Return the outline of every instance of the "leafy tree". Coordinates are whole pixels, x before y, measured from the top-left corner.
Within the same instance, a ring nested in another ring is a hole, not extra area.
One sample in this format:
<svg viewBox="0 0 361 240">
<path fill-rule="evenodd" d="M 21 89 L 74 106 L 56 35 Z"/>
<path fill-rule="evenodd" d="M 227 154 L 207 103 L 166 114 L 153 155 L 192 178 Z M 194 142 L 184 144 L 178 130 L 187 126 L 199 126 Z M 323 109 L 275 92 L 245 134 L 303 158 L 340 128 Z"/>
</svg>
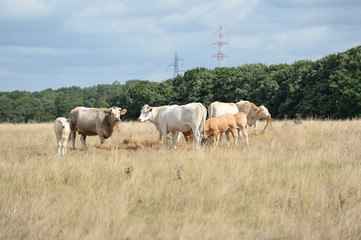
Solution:
<svg viewBox="0 0 361 240">
<path fill-rule="evenodd" d="M 6 95 L 4 94 L 3 93 L 0 97 L 0 122 L 7 122 L 12 120 L 13 118 L 13 100 Z"/>
<path fill-rule="evenodd" d="M 136 119 L 139 115 L 141 107 L 145 104 L 156 106 L 176 104 L 180 105 L 192 102 L 201 102 L 207 107 L 212 101 L 237 102 L 241 100 L 249 100 L 258 105 L 263 104 L 268 108 L 274 118 L 282 118 L 286 115 L 293 119 L 298 113 L 303 117 L 336 118 L 346 118 L 361 117 L 361 45 L 342 53 L 332 54 L 314 62 L 306 60 L 298 61 L 292 64 L 265 65 L 260 63 L 256 64 L 246 64 L 238 67 L 209 69 L 203 68 L 197 68 L 186 71 L 184 75 L 161 82 L 153 82 L 137 80 L 131 80 L 121 85 L 117 80 L 112 84 L 102 84 L 85 88 L 76 87 L 62 88 L 56 90 L 48 89 L 38 92 L 31 93 L 26 91 L 0 92 L 0 122 L 52 121 L 59 116 L 68 116 L 70 110 L 78 106 L 95 107 L 102 107 L 119 106 L 128 110 L 125 119 Z"/>
<path fill-rule="evenodd" d="M 166 101 L 164 97 L 161 93 L 165 90 L 161 88 L 168 85 L 162 85 L 156 82 L 142 81 L 138 80 L 136 81 L 131 81 L 126 83 L 122 91 L 118 95 L 117 102 L 121 103 L 121 107 L 127 109 L 127 114 L 123 116 L 126 119 L 137 119 L 139 116 L 141 108 L 145 103 L 152 106 L 157 106 L 161 103 Z"/>
</svg>

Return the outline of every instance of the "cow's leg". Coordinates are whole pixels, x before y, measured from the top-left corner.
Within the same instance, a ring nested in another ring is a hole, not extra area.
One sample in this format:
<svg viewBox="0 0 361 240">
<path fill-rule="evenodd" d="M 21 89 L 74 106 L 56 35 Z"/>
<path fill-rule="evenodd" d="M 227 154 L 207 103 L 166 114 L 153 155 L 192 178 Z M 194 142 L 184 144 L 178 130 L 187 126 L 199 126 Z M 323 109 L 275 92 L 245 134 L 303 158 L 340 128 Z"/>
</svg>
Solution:
<svg viewBox="0 0 361 240">
<path fill-rule="evenodd" d="M 226 132 L 228 143 L 227 147 L 228 146 L 229 147 L 230 138 L 232 138 L 228 135 L 231 133 L 233 138 L 233 142 L 234 146 L 237 146 L 237 134 L 236 129 L 228 129 L 228 131 Z"/>
<path fill-rule="evenodd" d="M 63 139 L 63 145 L 62 143 L 63 147 L 63 151 L 62 154 L 63 156 L 66 152 L 66 148 L 68 140 L 68 138 L 66 135 Z"/>
<path fill-rule="evenodd" d="M 57 138 L 58 152 L 59 156 L 61 152 L 61 143 L 60 138 L 57 134 L 56 138 Z"/>
<path fill-rule="evenodd" d="M 72 145 L 72 149 L 75 150 L 75 145 L 76 131 L 71 131 L 71 135 Z"/>
<path fill-rule="evenodd" d="M 217 138 L 217 144 L 218 146 L 222 146 L 223 134 L 225 133 L 221 132 L 220 132 Z"/>
<path fill-rule="evenodd" d="M 231 131 L 233 138 L 234 142 L 234 146 L 237 146 L 238 138 L 236 129 L 232 129 Z"/>
<path fill-rule="evenodd" d="M 158 138 L 160 142 L 162 139 L 162 133 L 163 132 L 159 131 L 159 137 Z"/>
<path fill-rule="evenodd" d="M 102 131 L 98 131 L 98 136 L 101 144 L 103 144 L 105 141 L 105 139 L 103 135 Z"/>
<path fill-rule="evenodd" d="M 167 146 L 167 131 L 166 127 L 164 128 L 161 129 L 161 130 L 163 137 L 163 147 L 166 148 Z"/>
<path fill-rule="evenodd" d="M 255 121 L 254 126 L 254 131 L 257 136 L 257 121 Z"/>
<path fill-rule="evenodd" d="M 227 130 L 225 133 L 227 141 L 227 147 L 229 147 L 230 143 L 230 138 L 229 133 L 230 135 L 230 130 Z"/>
<path fill-rule="evenodd" d="M 177 150 L 176 143 L 178 136 L 178 132 L 172 132 L 172 136 L 173 148 L 175 150 Z"/>
<path fill-rule="evenodd" d="M 239 146 L 241 141 L 242 136 L 241 129 L 239 128 L 237 128 L 237 138 L 238 136 L 237 146 Z"/>
<path fill-rule="evenodd" d="M 215 147 L 217 142 L 218 136 L 219 138 L 219 133 L 218 132 L 214 132 L 212 136 L 212 146 Z"/>
<path fill-rule="evenodd" d="M 248 134 L 246 129 L 242 129 L 242 132 L 245 137 L 246 143 L 247 146 L 248 144 Z"/>
<path fill-rule="evenodd" d="M 198 127 L 192 127 L 193 134 L 195 138 L 195 149 L 198 150 L 200 149 L 201 142 L 201 138 L 200 133 L 198 129 Z"/>
<path fill-rule="evenodd" d="M 87 149 L 88 149 L 86 143 L 86 135 L 81 134 L 81 137 L 80 138 L 84 148 Z"/>
<path fill-rule="evenodd" d="M 65 154 L 65 150 L 64 143 L 63 141 L 61 148 L 61 155 L 64 155 Z"/>
</svg>

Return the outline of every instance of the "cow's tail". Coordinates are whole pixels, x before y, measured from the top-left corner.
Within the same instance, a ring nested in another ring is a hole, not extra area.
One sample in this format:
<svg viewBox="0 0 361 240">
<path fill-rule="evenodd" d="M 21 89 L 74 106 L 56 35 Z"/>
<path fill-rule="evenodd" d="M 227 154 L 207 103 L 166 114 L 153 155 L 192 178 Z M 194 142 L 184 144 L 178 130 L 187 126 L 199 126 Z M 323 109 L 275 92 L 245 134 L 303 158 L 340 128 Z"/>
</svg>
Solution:
<svg viewBox="0 0 361 240">
<path fill-rule="evenodd" d="M 215 104 L 211 103 L 208 110 L 209 118 L 212 118 L 213 115 L 213 111 L 214 105 Z"/>
</svg>

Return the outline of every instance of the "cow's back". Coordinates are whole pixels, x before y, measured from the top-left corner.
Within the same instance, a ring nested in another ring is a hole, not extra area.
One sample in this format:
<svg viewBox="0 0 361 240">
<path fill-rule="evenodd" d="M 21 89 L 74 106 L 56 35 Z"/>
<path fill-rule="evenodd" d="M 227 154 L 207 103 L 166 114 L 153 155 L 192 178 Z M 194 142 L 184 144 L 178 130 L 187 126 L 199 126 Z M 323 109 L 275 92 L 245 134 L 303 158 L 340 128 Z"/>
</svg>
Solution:
<svg viewBox="0 0 361 240">
<path fill-rule="evenodd" d="M 236 128 L 236 121 L 234 115 L 230 113 L 223 115 L 226 120 L 229 127 L 232 128 Z"/>
<path fill-rule="evenodd" d="M 84 135 L 96 135 L 98 134 L 96 130 L 97 129 L 97 125 L 101 124 L 105 116 L 104 110 L 106 110 L 106 109 L 99 108 L 99 109 L 96 108 L 76 107 L 75 109 L 71 110 L 69 117 L 70 117 L 70 124 L 72 131 L 77 131 Z"/>
<path fill-rule="evenodd" d="M 244 101 L 242 100 L 236 103 L 236 105 L 237 107 L 239 112 L 243 112 L 244 113 L 248 116 L 252 108 L 252 103 L 248 101 Z"/>
<path fill-rule="evenodd" d="M 170 131 L 182 131 L 182 132 L 190 130 L 192 125 L 196 122 L 201 122 L 206 111 L 204 107 L 202 108 L 201 104 L 197 103 L 189 103 L 189 104 L 178 106 L 163 106 L 160 110 L 158 121 L 161 121 L 160 125 L 166 125 L 169 132 Z"/>
<path fill-rule="evenodd" d="M 231 128 L 231 129 L 235 129 L 236 127 L 236 122 L 234 116 L 231 114 L 226 114 L 215 118 L 210 118 L 206 121 L 205 126 L 205 131 L 209 133 L 207 134 L 213 135 L 219 132 L 224 132 Z"/>
<path fill-rule="evenodd" d="M 241 112 L 234 114 L 234 116 L 237 126 L 242 128 L 246 128 L 247 122 L 247 117 L 245 113 L 244 112 Z"/>
<path fill-rule="evenodd" d="M 238 112 L 238 110 L 236 104 L 232 103 L 215 102 L 211 104 L 211 108 L 207 109 L 209 110 L 209 117 L 212 118 L 218 117 L 228 113 L 234 114 Z"/>
</svg>

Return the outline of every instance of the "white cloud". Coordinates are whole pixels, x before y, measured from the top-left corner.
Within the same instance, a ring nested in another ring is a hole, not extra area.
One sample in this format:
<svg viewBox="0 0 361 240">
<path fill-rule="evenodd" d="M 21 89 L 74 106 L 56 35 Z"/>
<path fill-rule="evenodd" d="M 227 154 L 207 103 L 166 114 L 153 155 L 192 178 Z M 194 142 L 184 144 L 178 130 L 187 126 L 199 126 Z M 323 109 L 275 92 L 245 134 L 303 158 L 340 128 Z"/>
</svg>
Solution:
<svg viewBox="0 0 361 240">
<path fill-rule="evenodd" d="M 224 49 L 224 53 L 230 56 L 225 66 L 236 66 L 248 63 L 260 62 L 271 64 L 317 58 L 361 44 L 361 14 L 360 1 L 353 0 L 337 1 L 316 0 L 294 1 L 277 0 L 273 1 L 259 0 L 201 0 L 197 1 L 185 0 L 150 1 L 144 0 L 55 0 L 0 0 L 0 52 L 1 76 L 19 73 L 19 80 L 24 79 L 31 86 L 42 81 L 46 82 L 50 79 L 56 79 L 66 85 L 71 84 L 76 80 L 82 86 L 104 79 L 124 81 L 131 79 L 144 79 L 159 81 L 172 77 L 173 71 L 167 71 L 167 66 L 172 63 L 175 51 L 184 61 L 184 66 L 179 67 L 186 70 L 196 67 L 205 67 L 210 68 L 217 65 L 216 59 L 210 57 L 218 52 L 217 46 L 211 44 L 218 40 L 217 28 L 222 24 L 224 31 L 223 40 L 230 43 Z"/>
<path fill-rule="evenodd" d="M 7 77 L 11 74 L 5 69 L 0 69 L 0 76 L 5 77 Z"/>
<path fill-rule="evenodd" d="M 51 6 L 47 1 L 43 0 L 2 0 L 0 3 L 1 4 L 0 13 L 0 18 L 5 18 L 26 19 L 39 18 L 44 16 L 47 15 L 51 7 Z"/>
<path fill-rule="evenodd" d="M 15 72 L 9 71 L 8 69 L 2 68 L 0 70 L 0 75 L 3 79 L 3 81 L 10 81 L 11 83 L 11 80 L 16 79 L 23 78 L 27 77 L 27 74 Z"/>
<path fill-rule="evenodd" d="M 112 17 L 120 17 L 125 13 L 127 9 L 124 3 L 120 2 L 112 2 L 108 3 L 104 2 L 100 2 L 93 5 L 89 5 L 84 8 L 84 9 L 80 11 L 79 16 L 89 18 L 103 17 L 107 18 Z"/>
<path fill-rule="evenodd" d="M 38 47 L 34 47 L 12 46 L 0 46 L 0 55 L 4 56 L 25 57 L 37 56 L 41 57 L 58 56 L 73 56 L 86 53 L 89 51 L 85 49 L 63 48 L 56 48 Z"/>
</svg>

